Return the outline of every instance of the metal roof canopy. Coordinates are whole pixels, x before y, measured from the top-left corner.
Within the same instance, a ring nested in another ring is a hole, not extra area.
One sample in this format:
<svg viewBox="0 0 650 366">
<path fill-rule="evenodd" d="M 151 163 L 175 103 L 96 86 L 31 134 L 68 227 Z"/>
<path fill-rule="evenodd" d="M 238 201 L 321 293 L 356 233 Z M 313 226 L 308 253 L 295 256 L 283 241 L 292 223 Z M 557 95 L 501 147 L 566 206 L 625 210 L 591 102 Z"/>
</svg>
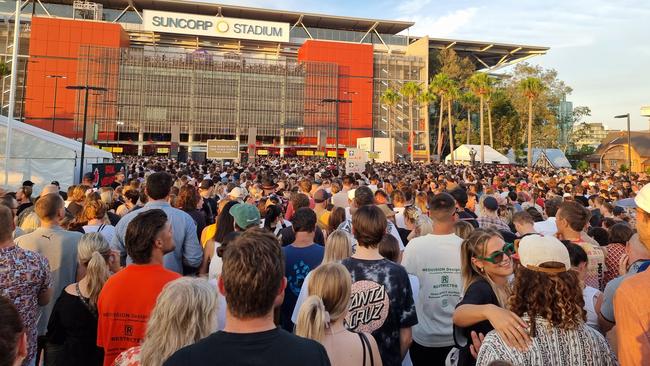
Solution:
<svg viewBox="0 0 650 366">
<path fill-rule="evenodd" d="M 396 34 L 413 26 L 413 22 L 387 20 L 347 17 L 310 13 L 265 9 L 194 1 L 172 0 L 88 0 L 102 5 L 106 9 L 122 10 L 130 6 L 134 6 L 139 11 L 146 9 L 184 13 L 207 15 L 215 15 L 220 14 L 225 17 L 284 22 L 295 24 L 301 20 L 306 27 L 311 27 L 342 30 L 359 31 L 365 32 L 377 23 L 376 29 L 379 33 L 388 34 Z M 45 3 L 65 4 L 72 5 L 73 0 L 41 0 Z"/>
<path fill-rule="evenodd" d="M 521 45 L 502 43 L 459 40 L 434 38 L 429 38 L 429 49 L 454 49 L 460 56 L 469 56 L 479 69 L 486 69 L 493 71 L 525 60 L 532 57 L 545 54 L 550 49 L 546 47 Z M 420 37 L 411 37 L 417 39 Z"/>
</svg>

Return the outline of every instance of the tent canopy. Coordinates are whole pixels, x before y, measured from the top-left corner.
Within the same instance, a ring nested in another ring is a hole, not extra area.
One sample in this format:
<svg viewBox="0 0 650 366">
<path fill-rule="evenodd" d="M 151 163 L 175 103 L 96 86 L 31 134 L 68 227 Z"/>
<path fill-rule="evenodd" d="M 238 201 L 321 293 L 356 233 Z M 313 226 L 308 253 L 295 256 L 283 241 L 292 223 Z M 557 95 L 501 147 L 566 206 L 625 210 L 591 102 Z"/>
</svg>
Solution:
<svg viewBox="0 0 650 366">
<path fill-rule="evenodd" d="M 571 165 L 569 161 L 561 150 L 553 148 L 549 149 L 537 148 L 533 148 L 533 155 L 532 160 L 533 166 L 538 166 L 538 162 L 540 166 L 544 166 L 549 163 L 553 168 L 571 168 Z"/>
<path fill-rule="evenodd" d="M 454 150 L 454 160 L 459 163 L 467 164 L 471 163 L 471 157 L 470 152 L 473 148 L 476 153 L 476 157 L 475 158 L 476 162 L 480 162 L 480 157 L 481 145 L 473 145 L 463 144 Z M 504 164 L 510 164 L 509 159 L 505 156 L 492 148 L 492 147 L 488 145 L 484 145 L 485 157 L 484 156 L 485 163 Z M 451 161 L 451 153 L 445 157 L 445 161 Z"/>
<path fill-rule="evenodd" d="M 0 185 L 12 190 L 17 188 L 25 180 L 31 180 L 36 184 L 35 189 L 38 193 L 42 187 L 54 180 L 58 181 L 63 189 L 75 183 L 78 176 L 81 163 L 81 143 L 48 131 L 14 120 L 12 124 L 12 137 L 8 162 L 5 168 L 5 147 L 7 135 L 7 116 L 0 116 L 0 165 L 3 173 L 0 177 Z M 92 163 L 100 163 L 112 161 L 112 154 L 86 144 L 84 155 L 84 172 L 91 171 Z"/>
</svg>

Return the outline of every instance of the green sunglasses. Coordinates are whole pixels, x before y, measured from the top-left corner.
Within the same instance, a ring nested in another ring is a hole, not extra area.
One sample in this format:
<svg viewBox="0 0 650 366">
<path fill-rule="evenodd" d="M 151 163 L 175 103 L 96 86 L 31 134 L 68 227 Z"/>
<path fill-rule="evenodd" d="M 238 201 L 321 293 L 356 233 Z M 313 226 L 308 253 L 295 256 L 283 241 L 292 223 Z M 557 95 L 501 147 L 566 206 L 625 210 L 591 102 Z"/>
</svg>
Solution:
<svg viewBox="0 0 650 366">
<path fill-rule="evenodd" d="M 504 261 L 506 255 L 509 257 L 515 254 L 515 248 L 513 243 L 506 243 L 503 247 L 501 251 L 497 251 L 491 254 L 490 256 L 486 257 L 479 256 L 477 259 L 486 261 L 495 264 L 499 264 Z"/>
</svg>

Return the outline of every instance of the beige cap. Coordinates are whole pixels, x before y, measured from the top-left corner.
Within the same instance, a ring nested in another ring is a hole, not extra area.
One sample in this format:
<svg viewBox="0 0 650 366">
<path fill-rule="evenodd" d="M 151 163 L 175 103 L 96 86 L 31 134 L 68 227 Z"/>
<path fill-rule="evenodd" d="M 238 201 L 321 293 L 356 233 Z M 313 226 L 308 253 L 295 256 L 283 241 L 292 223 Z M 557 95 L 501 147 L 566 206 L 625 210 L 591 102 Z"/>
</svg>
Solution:
<svg viewBox="0 0 650 366">
<path fill-rule="evenodd" d="M 559 240 L 552 236 L 529 235 L 525 237 L 519 242 L 518 253 L 521 265 L 531 270 L 548 273 L 558 273 L 568 271 L 571 267 L 570 257 L 566 246 Z M 543 263 L 554 262 L 564 264 L 564 268 L 548 268 L 540 267 Z"/>
<path fill-rule="evenodd" d="M 641 189 L 638 193 L 635 198 L 635 202 L 638 208 L 640 208 L 647 213 L 650 213 L 650 183 L 648 184 L 647 184 L 643 187 Z"/>
</svg>

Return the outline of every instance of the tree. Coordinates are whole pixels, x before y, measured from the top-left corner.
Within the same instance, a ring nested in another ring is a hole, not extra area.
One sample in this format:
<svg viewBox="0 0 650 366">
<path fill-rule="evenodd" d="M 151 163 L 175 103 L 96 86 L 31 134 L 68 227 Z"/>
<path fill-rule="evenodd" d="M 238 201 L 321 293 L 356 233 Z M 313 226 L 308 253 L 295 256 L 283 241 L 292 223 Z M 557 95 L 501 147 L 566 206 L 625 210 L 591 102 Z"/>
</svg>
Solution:
<svg viewBox="0 0 650 366">
<path fill-rule="evenodd" d="M 452 102 L 459 97 L 460 91 L 455 81 L 452 80 L 447 89 L 445 93 L 445 98 L 447 102 L 448 122 L 449 137 L 450 151 L 450 159 L 452 166 L 455 162 L 454 151 L 454 145 L 453 141 L 454 137 L 453 134 L 452 113 Z"/>
<path fill-rule="evenodd" d="M 589 164 L 584 160 L 580 160 L 577 164 L 576 169 L 577 167 L 577 170 L 584 172 L 588 170 L 589 168 Z"/>
<path fill-rule="evenodd" d="M 409 144 L 410 148 L 411 162 L 415 161 L 414 160 L 414 143 L 413 135 L 414 131 L 413 114 L 413 110 L 414 102 L 417 98 L 421 92 L 421 88 L 420 83 L 410 81 L 403 84 L 402 88 L 400 90 L 400 94 L 401 94 L 408 99 L 409 109 Z"/>
<path fill-rule="evenodd" d="M 570 150 L 574 151 L 578 149 L 577 148 L 575 142 L 582 139 L 586 137 L 587 124 L 583 122 L 581 123 L 582 119 L 587 116 L 591 116 L 591 111 L 589 107 L 585 106 L 578 106 L 573 109 L 571 116 L 571 128 L 569 140 Z"/>
<path fill-rule="evenodd" d="M 532 168 L 532 132 L 533 110 L 533 101 L 545 90 L 545 86 L 539 78 L 533 77 L 528 77 L 528 78 L 521 80 L 518 86 L 519 91 L 525 96 L 528 101 L 528 122 L 527 143 L 528 147 L 527 156 L 527 166 Z"/>
<path fill-rule="evenodd" d="M 476 108 L 476 106 L 479 100 L 472 92 L 465 92 L 460 95 L 459 100 L 458 100 L 461 106 L 465 109 L 467 116 L 467 126 L 466 130 L 467 136 L 467 144 L 471 144 L 471 136 L 472 132 L 471 129 L 471 111 Z"/>
<path fill-rule="evenodd" d="M 467 84 L 472 93 L 479 97 L 480 103 L 480 133 L 480 160 L 482 164 L 485 162 L 484 135 L 484 107 L 485 97 L 490 91 L 492 82 L 486 73 L 475 73 L 468 79 Z"/>
<path fill-rule="evenodd" d="M 388 107 L 388 116 L 387 120 L 388 124 L 388 131 L 390 142 L 390 156 L 391 162 L 394 157 L 394 151 L 393 130 L 391 121 L 390 117 L 392 108 L 395 106 L 400 97 L 398 93 L 396 93 L 393 89 L 389 88 L 384 91 L 384 92 L 380 97 L 380 102 Z"/>
<path fill-rule="evenodd" d="M 0 77 L 3 77 L 10 74 L 11 72 L 11 68 L 8 64 L 4 62 L 0 62 Z"/>
<path fill-rule="evenodd" d="M 442 130 L 443 116 L 445 97 L 447 91 L 451 86 L 453 82 L 446 73 L 437 73 L 432 79 L 430 83 L 429 88 L 430 93 L 438 96 L 440 100 L 439 121 L 438 128 L 437 145 L 437 153 L 439 161 L 442 161 Z"/>
<path fill-rule="evenodd" d="M 422 106 L 426 107 L 428 114 L 428 106 L 432 103 L 436 101 L 436 95 L 427 90 L 420 93 L 417 98 L 418 103 Z M 426 145 L 427 159 L 430 163 L 430 157 L 431 153 L 430 148 L 430 136 L 427 132 L 426 141 Z M 428 126 L 425 128 L 428 133 Z"/>
</svg>

